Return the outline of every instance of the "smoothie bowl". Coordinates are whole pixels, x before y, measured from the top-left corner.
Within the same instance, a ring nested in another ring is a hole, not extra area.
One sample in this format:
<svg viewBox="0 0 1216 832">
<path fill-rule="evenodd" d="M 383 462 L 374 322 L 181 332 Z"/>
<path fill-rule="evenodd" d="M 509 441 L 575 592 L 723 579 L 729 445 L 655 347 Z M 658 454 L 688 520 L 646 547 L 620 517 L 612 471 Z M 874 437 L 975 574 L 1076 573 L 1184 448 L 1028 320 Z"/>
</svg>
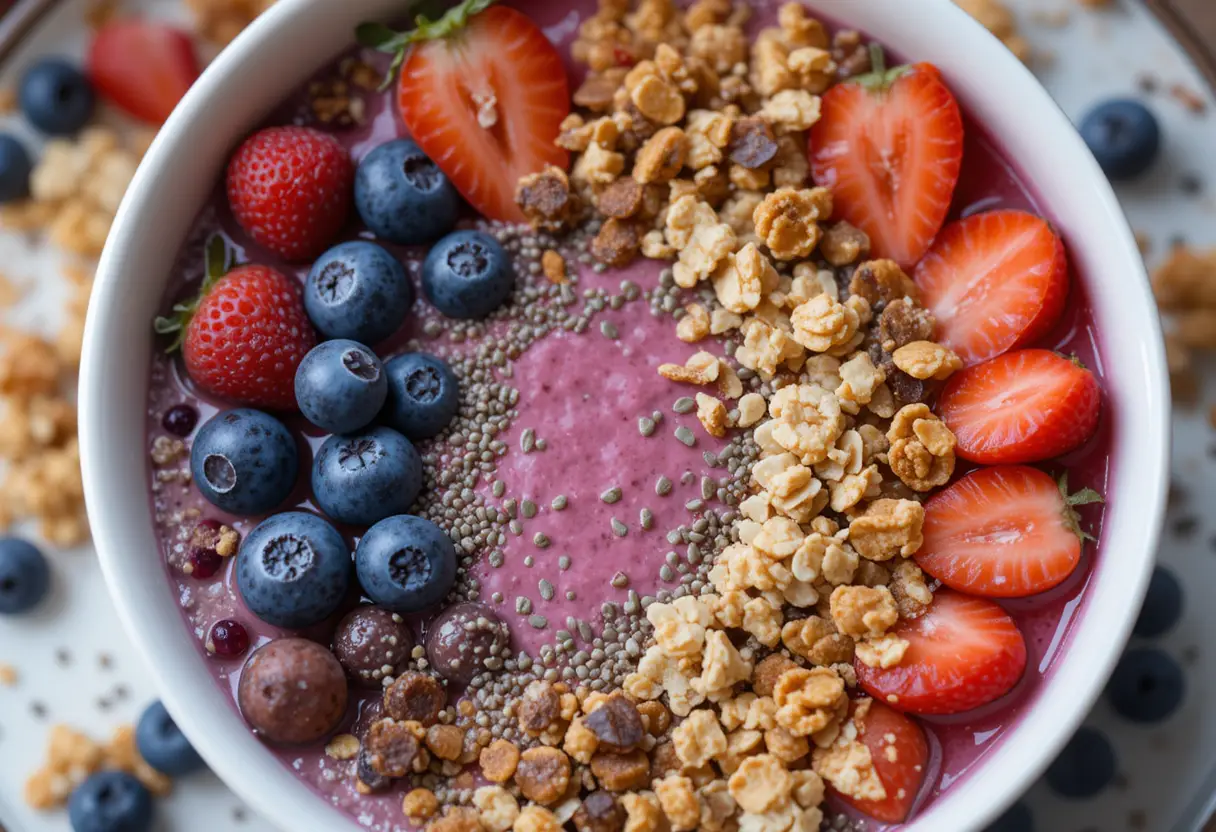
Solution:
<svg viewBox="0 0 1216 832">
<path fill-rule="evenodd" d="M 400 31 L 401 0 L 282 0 L 214 63 L 167 124 L 135 179 L 102 262 L 88 325 L 81 394 L 86 494 L 108 584 L 176 719 L 212 767 L 266 817 L 286 828 L 403 830 L 980 829 L 1029 784 L 1076 727 L 1106 679 L 1140 604 L 1164 507 L 1168 417 L 1160 334 L 1134 241 L 1095 162 L 1032 77 L 950 2 L 732 3 L 728 0 L 469 3 Z"/>
</svg>

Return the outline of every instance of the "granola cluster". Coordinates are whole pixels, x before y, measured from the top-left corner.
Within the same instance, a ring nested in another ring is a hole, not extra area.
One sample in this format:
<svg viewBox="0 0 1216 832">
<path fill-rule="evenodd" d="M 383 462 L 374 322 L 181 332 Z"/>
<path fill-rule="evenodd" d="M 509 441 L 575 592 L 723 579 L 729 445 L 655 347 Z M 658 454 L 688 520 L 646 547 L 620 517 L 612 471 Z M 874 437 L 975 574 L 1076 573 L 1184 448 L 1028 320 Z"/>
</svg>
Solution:
<svg viewBox="0 0 1216 832">
<path fill-rule="evenodd" d="M 103 770 L 119 770 L 131 774 L 155 795 L 167 795 L 172 789 L 172 779 L 152 768 L 140 755 L 136 744 L 134 727 L 128 725 L 117 728 L 109 741 L 103 744 L 65 725 L 55 725 L 50 732 L 44 765 L 30 775 L 25 783 L 24 800 L 30 807 L 44 810 L 64 806 L 73 789 L 94 773 Z"/>
<path fill-rule="evenodd" d="M 1200 252 L 1181 245 L 1173 249 L 1168 257 L 1154 272 L 1152 278 L 1153 290 L 1166 327 L 1166 353 L 1173 391 L 1176 398 L 1187 402 L 1196 397 L 1198 381 L 1195 375 L 1194 352 L 1216 349 L 1216 250 Z"/>
<path fill-rule="evenodd" d="M 808 181 L 805 132 L 819 119 L 820 95 L 834 83 L 869 67 L 856 58 L 866 47 L 852 32 L 833 37 L 796 2 L 781 7 L 778 24 L 750 40 L 741 28 L 748 11 L 725 0 L 701 0 L 682 13 L 666 0 L 642 0 L 635 9 L 617 0 L 602 0 L 599 12 L 582 26 L 575 53 L 591 69 L 557 142 L 574 155 L 570 171 L 553 168 L 520 181 L 518 202 L 536 227 L 553 233 L 583 224 L 595 232 L 590 254 L 605 266 L 620 267 L 639 257 L 672 261 L 670 280 L 687 298 L 677 317 L 676 336 L 704 347 L 682 364 L 662 363 L 657 372 L 674 382 L 696 386 L 696 415 L 712 437 L 745 429 L 760 450 L 727 548 L 716 556 L 705 592 L 646 608 L 654 638 L 614 699 L 633 709 L 664 707 L 675 726 L 652 744 L 650 772 L 619 783 L 630 829 L 818 829 L 824 783 L 857 799 L 884 799 L 885 793 L 859 734 L 867 707 L 850 707 L 854 658 L 872 667 L 897 667 L 910 645 L 891 631 L 900 620 L 921 616 L 933 599 L 929 583 L 911 558 L 922 544 L 923 495 L 947 483 L 955 467 L 955 436 L 925 403 L 962 362 L 935 338 L 936 324 L 907 274 L 893 260 L 871 259 L 867 234 L 834 216 L 832 194 Z M 595 762 L 584 716 L 574 716 L 562 742 L 575 767 Z M 616 790 L 599 779 L 585 787 Z"/>
</svg>

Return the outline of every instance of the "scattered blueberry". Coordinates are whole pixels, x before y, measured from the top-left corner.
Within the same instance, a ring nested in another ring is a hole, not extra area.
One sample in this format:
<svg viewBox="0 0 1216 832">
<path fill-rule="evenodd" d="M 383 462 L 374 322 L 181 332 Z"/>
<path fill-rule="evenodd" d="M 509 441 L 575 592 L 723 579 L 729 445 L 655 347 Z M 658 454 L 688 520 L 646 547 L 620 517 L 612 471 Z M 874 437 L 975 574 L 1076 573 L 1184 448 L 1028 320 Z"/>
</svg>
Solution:
<svg viewBox="0 0 1216 832">
<path fill-rule="evenodd" d="M 385 370 L 388 377 L 388 393 L 384 416 L 387 422 L 408 437 L 415 440 L 428 438 L 437 435 L 447 427 L 458 410 L 460 393 L 459 381 L 444 361 L 424 353 L 408 353 L 395 357 L 386 363 Z"/>
<path fill-rule="evenodd" d="M 313 265 L 305 285 L 304 297 L 307 313 L 318 330 L 327 338 L 346 338 L 369 344 L 376 344 L 394 333 L 404 321 L 414 301 L 413 286 L 400 261 L 382 247 L 368 241 L 353 241 L 338 245 L 324 253 Z"/>
<path fill-rule="evenodd" d="M 1118 714 L 1134 722 L 1148 723 L 1161 721 L 1171 715 L 1179 706 L 1184 695 L 1185 681 L 1182 669 L 1171 656 L 1155 648 L 1129 649 L 1119 661 L 1106 688 L 1107 699 Z"/>
<path fill-rule="evenodd" d="M 236 574 L 238 587 L 247 606 L 262 621 L 280 627 L 298 629 L 316 624 L 334 613 L 344 599 L 350 581 L 350 553 L 342 536 L 326 521 L 312 514 L 301 512 L 288 512 L 275 515 L 263 521 L 247 536 L 237 556 Z"/>
<path fill-rule="evenodd" d="M 1116 762 L 1113 747 L 1104 734 L 1090 727 L 1081 726 L 1047 770 L 1045 777 L 1049 786 L 1063 798 L 1085 798 L 1094 796 L 1110 783 L 1116 772 Z"/>
<path fill-rule="evenodd" d="M 61 136 L 73 135 L 83 128 L 91 118 L 95 103 L 94 91 L 87 77 L 76 67 L 61 59 L 47 58 L 32 65 L 21 78 L 19 90 L 19 103 L 26 118 L 37 128 L 47 134 Z"/>
<path fill-rule="evenodd" d="M 296 398 L 303 415 L 316 426 L 334 434 L 353 433 L 367 426 L 376 418 L 386 399 L 388 386 L 381 362 L 371 350 L 359 343 L 348 340 L 332 340 L 321 343 L 309 352 L 298 367 L 295 378 Z"/>
<path fill-rule="evenodd" d="M 0 537 L 0 615 L 13 615 L 27 612 L 37 605 L 47 594 L 50 583 L 50 570 L 45 557 L 35 546 L 21 539 L 12 537 Z"/>
<path fill-rule="evenodd" d="M 213 624 L 208 636 L 206 645 L 209 652 L 219 656 L 230 658 L 242 655 L 248 648 L 250 644 L 249 634 L 244 625 L 234 619 L 220 619 Z"/>
<path fill-rule="evenodd" d="M 434 241 L 454 226 L 460 207 L 457 191 L 436 164 L 426 156 L 414 142 L 402 139 L 383 144 L 371 151 L 358 166 L 355 182 L 355 205 L 363 221 L 377 237 L 403 245 L 418 245 Z"/>
<path fill-rule="evenodd" d="M 16 138 L 7 134 L 0 134 L 0 203 L 12 202 L 25 197 L 29 192 L 32 164 L 27 150 Z"/>
<path fill-rule="evenodd" d="M 985 832 L 1034 832 L 1033 818 L 1029 809 L 1025 804 L 1019 801 L 1015 803 L 1003 814 L 986 828 Z"/>
<path fill-rule="evenodd" d="M 168 409 L 162 419 L 162 425 L 166 431 L 179 437 L 188 437 L 197 424 L 199 414 L 196 408 L 191 405 L 182 403 Z"/>
<path fill-rule="evenodd" d="M 1162 566 L 1158 566 L 1154 569 L 1143 605 L 1133 629 L 1135 635 L 1145 637 L 1157 637 L 1163 635 L 1176 625 L 1182 614 L 1183 592 L 1180 584 L 1174 573 Z"/>
<path fill-rule="evenodd" d="M 120 771 L 108 770 L 91 775 L 71 793 L 68 803 L 68 813 L 73 832 L 145 832 L 152 827 L 153 805 L 151 793 L 134 776 Z"/>
<path fill-rule="evenodd" d="M 355 557 L 358 578 L 365 592 L 376 603 L 394 612 L 413 613 L 432 606 L 443 600 L 455 581 L 456 565 L 455 549 L 448 535 L 431 522 L 415 516 L 399 515 L 382 520 L 367 531 L 357 546 Z"/>
<path fill-rule="evenodd" d="M 1159 153 L 1161 141 L 1160 130 L 1157 120 L 1151 111 L 1138 101 L 1127 99 L 1114 99 L 1098 105 L 1083 118 L 1079 128 L 1082 136 L 1107 176 L 1113 180 L 1124 180 L 1134 178 L 1147 171 Z"/>
<path fill-rule="evenodd" d="M 167 775 L 175 777 L 187 775 L 204 767 L 204 762 L 174 721 L 160 700 L 149 705 L 140 718 L 136 727 L 136 742 L 140 755 L 153 768 Z"/>
<path fill-rule="evenodd" d="M 386 427 L 376 427 L 356 435 L 333 436 L 326 440 L 317 453 L 312 469 L 312 487 L 317 504 L 332 520 L 349 525 L 369 526 L 387 517 L 407 512 L 417 497 L 422 485 L 421 460 L 412 443 L 398 432 Z"/>
<path fill-rule="evenodd" d="M 237 409 L 218 413 L 200 428 L 191 448 L 191 469 L 194 481 L 205 498 L 224 511 L 245 516 L 265 514 L 273 510 L 289 496 L 295 484 L 298 471 L 298 454 L 295 441 L 284 425 L 273 417 L 253 409 Z"/>
<path fill-rule="evenodd" d="M 514 273 L 505 250 L 493 237 L 483 232 L 465 230 L 450 233 L 432 247 L 422 266 L 422 281 L 423 289 L 431 303 L 447 317 L 461 319 L 482 319 L 499 307 L 510 297 L 514 284 Z"/>
</svg>

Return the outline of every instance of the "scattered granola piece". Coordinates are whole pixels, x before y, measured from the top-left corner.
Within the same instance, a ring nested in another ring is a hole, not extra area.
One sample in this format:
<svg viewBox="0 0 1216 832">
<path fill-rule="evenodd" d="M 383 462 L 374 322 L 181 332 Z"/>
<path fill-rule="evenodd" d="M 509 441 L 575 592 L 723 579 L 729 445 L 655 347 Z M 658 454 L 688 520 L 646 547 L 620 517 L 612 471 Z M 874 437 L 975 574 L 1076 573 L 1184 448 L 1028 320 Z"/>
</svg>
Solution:
<svg viewBox="0 0 1216 832">
<path fill-rule="evenodd" d="M 727 409 L 721 400 L 698 391 L 695 395 L 697 406 L 697 417 L 706 431 L 712 436 L 720 438 L 726 436 L 727 424 Z"/>
</svg>

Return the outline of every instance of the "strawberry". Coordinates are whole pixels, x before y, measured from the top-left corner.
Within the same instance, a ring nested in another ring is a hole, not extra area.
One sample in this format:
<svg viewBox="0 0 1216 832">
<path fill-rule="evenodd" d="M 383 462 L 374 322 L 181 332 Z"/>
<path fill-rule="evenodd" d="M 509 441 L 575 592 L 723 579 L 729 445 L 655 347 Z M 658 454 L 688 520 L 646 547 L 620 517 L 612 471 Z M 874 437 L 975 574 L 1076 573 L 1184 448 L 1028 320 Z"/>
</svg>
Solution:
<svg viewBox="0 0 1216 832">
<path fill-rule="evenodd" d="M 566 168 L 567 154 L 555 145 L 561 123 L 571 111 L 566 69 L 560 54 L 541 29 L 522 12 L 505 6 L 490 6 L 491 0 L 465 0 L 436 22 L 419 17 L 416 30 L 400 34 L 377 24 L 363 24 L 356 33 L 361 44 L 396 54 L 395 64 L 401 64 L 397 95 L 400 114 L 415 142 L 441 169 L 470 204 L 485 217 L 506 222 L 523 222 L 525 218 L 513 199 L 518 179 L 551 165 Z"/>
<path fill-rule="evenodd" d="M 1068 270 L 1063 243 L 1045 220 L 1022 211 L 1004 210 L 977 214 L 946 226 L 913 274 L 924 303 L 937 319 L 937 340 L 954 350 L 966 365 L 974 364 L 1031 342 L 1046 333 L 1059 319 L 1068 293 Z"/>
<path fill-rule="evenodd" d="M 846 220 L 869 235 L 874 256 L 893 259 L 908 270 L 920 260 L 945 222 L 960 173 L 963 151 L 964 128 L 959 106 L 935 66 L 925 63 L 885 70 L 881 50 L 874 49 L 874 72 L 831 88 L 822 98 L 821 118 L 810 132 L 809 155 L 815 183 L 832 190 L 836 218 Z"/>
<path fill-rule="evenodd" d="M 105 24 L 94 34 L 86 59 L 87 73 L 101 95 L 120 109 L 140 120 L 156 125 L 163 123 L 201 72 L 192 41 L 188 34 L 172 26 L 136 17 L 119 19 Z"/>
<path fill-rule="evenodd" d="M 263 129 L 250 137 L 239 147 L 229 163 L 227 173 L 227 195 L 232 212 L 243 229 L 258 243 L 289 261 L 304 261 L 315 257 L 328 248 L 345 224 L 352 204 L 354 169 L 348 152 L 335 137 L 311 128 L 283 126 Z"/>
<path fill-rule="evenodd" d="M 1102 500 L 1091 488 L 1069 495 L 1066 474 L 1058 483 L 1041 470 L 1024 466 L 1002 466 L 974 471 L 930 499 L 925 506 L 924 541 L 914 558 L 923 570 L 954 589 L 980 596 L 1014 598 L 1036 594 L 1057 586 L 1073 572 L 1080 559 L 1084 539 L 1093 539 L 1081 529 L 1076 507 Z"/>
<path fill-rule="evenodd" d="M 982 464 L 1037 462 L 1056 457 L 1081 445 L 1094 434 L 1100 413 L 1101 393 L 1097 380 L 1090 371 L 1077 362 L 1045 349 L 1028 349 L 1008 353 L 955 373 L 941 394 L 938 405 L 941 417 L 957 437 L 957 456 Z"/>
<path fill-rule="evenodd" d="M 923 730 L 912 719 L 874 699 L 864 697 L 851 702 L 850 715 L 858 730 L 858 738 L 869 750 L 874 769 L 886 793 L 884 800 L 854 798 L 831 790 L 840 799 L 872 818 L 885 823 L 901 823 L 908 817 L 926 776 L 929 763 L 929 747 Z"/>
<path fill-rule="evenodd" d="M 156 319 L 155 328 L 159 334 L 177 334 L 170 350 L 182 347 L 185 367 L 191 380 L 206 393 L 240 404 L 289 411 L 297 410 L 294 382 L 297 367 L 318 340 L 306 313 L 299 282 L 271 268 L 259 265 L 244 265 L 231 269 L 224 239 L 217 236 L 208 242 L 206 275 L 197 300 L 175 305 L 173 317 Z"/>
<path fill-rule="evenodd" d="M 967 596 L 949 589 L 938 589 L 927 612 L 915 619 L 902 619 L 889 632 L 908 641 L 909 646 L 901 662 L 889 669 L 873 668 L 856 659 L 855 670 L 860 684 L 867 693 L 900 710 L 917 714 L 952 714 L 970 710 L 993 701 L 1007 693 L 1022 676 L 1027 660 L 1026 644 L 1016 625 L 1000 606 L 989 600 Z"/>
</svg>

